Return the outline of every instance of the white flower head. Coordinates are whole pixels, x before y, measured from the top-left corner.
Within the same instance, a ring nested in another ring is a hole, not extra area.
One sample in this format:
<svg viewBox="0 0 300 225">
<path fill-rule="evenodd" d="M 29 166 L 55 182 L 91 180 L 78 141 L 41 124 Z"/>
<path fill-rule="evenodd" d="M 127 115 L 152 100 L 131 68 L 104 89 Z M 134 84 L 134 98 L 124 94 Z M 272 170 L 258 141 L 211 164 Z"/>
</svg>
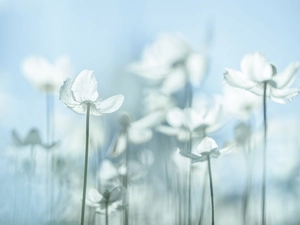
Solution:
<svg viewBox="0 0 300 225">
<path fill-rule="evenodd" d="M 285 103 L 285 98 L 292 102 L 292 98 L 299 94 L 299 88 L 290 88 L 290 85 L 294 82 L 297 71 L 300 65 L 300 62 L 291 63 L 283 72 L 277 73 L 276 67 L 267 61 L 265 56 L 261 53 L 256 52 L 252 54 L 248 54 L 244 56 L 241 62 L 241 71 L 238 71 L 231 69 L 226 68 L 225 70 L 224 77 L 225 81 L 232 86 L 248 90 L 252 92 L 257 95 L 262 96 L 264 92 L 264 84 L 267 83 L 267 88 L 266 95 L 276 102 L 281 103 Z"/>
<path fill-rule="evenodd" d="M 232 145 L 228 147 L 220 149 L 218 149 L 218 146 L 214 139 L 208 137 L 204 137 L 206 138 L 203 138 L 199 145 L 198 145 L 196 149 L 192 149 L 194 150 L 190 153 L 186 151 L 182 150 L 179 151 L 179 154 L 183 156 L 191 159 L 193 163 L 199 162 L 206 161 L 209 154 L 210 157 L 217 158 L 222 154 L 224 154 L 229 153 L 234 145 Z"/>
<path fill-rule="evenodd" d="M 71 78 L 67 78 L 60 90 L 60 99 L 64 104 L 75 112 L 79 114 L 86 114 L 87 110 L 87 105 L 90 104 L 90 113 L 95 116 L 100 116 L 100 115 L 114 112 L 120 108 L 124 100 L 124 95 L 116 95 L 103 100 L 99 98 L 98 99 L 97 82 L 93 71 L 89 70 L 83 70 L 77 77 L 74 82 Z"/>
<path fill-rule="evenodd" d="M 22 61 L 21 69 L 24 75 L 32 84 L 34 86 L 41 91 L 46 92 L 53 93 L 57 93 L 59 89 L 63 82 L 67 77 L 72 76 L 73 71 L 70 58 L 66 56 L 62 56 L 58 58 L 52 64 L 46 59 L 42 57 L 35 56 L 31 56 Z"/>
</svg>

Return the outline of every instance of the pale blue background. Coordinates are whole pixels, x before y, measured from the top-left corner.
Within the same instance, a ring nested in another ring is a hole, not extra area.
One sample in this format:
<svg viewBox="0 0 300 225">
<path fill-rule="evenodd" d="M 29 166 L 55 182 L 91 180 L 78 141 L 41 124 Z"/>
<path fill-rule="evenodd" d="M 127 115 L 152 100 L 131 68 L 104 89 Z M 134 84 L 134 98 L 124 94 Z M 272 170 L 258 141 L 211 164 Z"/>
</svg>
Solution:
<svg viewBox="0 0 300 225">
<path fill-rule="evenodd" d="M 10 130 L 16 128 L 24 132 L 34 126 L 44 130 L 45 124 L 45 96 L 36 91 L 22 75 L 20 69 L 20 61 L 31 54 L 40 55 L 52 60 L 63 54 L 68 54 L 71 58 L 77 75 L 82 69 L 94 69 L 97 76 L 100 95 L 107 96 L 114 94 L 123 93 L 126 98 L 125 107 L 130 107 L 134 91 L 127 90 L 129 85 L 135 86 L 139 83 L 124 69 L 132 60 L 138 59 L 144 45 L 152 42 L 161 32 L 181 32 L 194 47 L 200 49 L 205 42 L 210 25 L 213 36 L 210 52 L 211 62 L 209 76 L 204 89 L 211 92 L 221 93 L 223 71 L 225 67 L 238 69 L 241 58 L 244 54 L 256 51 L 261 51 L 265 53 L 270 61 L 274 62 L 280 72 L 290 62 L 300 60 L 300 25 L 300 2 L 296 0 L 292 1 L 197 1 L 193 0 L 179 1 L 168 0 L 128 1 L 119 0 L 107 1 L 85 1 L 63 0 L 44 1 L 34 0 L 0 0 L 0 87 L 3 92 L 7 93 L 5 109 L 1 108 L 1 118 L 0 131 L 2 135 L 1 146 L 10 142 Z M 271 102 L 269 116 L 275 116 L 279 112 L 297 116 L 300 104 L 300 99 L 296 98 L 292 104 L 281 106 Z M 57 99 L 55 107 L 64 107 Z M 294 86 L 300 86 L 299 77 Z"/>
</svg>

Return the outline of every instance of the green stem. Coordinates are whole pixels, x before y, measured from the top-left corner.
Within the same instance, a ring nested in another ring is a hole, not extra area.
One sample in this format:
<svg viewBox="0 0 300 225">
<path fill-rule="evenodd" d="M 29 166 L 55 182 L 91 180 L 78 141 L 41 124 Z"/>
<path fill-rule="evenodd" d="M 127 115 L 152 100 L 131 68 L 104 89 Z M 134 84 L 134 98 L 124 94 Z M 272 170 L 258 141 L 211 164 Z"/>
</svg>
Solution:
<svg viewBox="0 0 300 225">
<path fill-rule="evenodd" d="M 202 190 L 202 194 L 201 198 L 202 197 L 200 213 L 199 225 L 201 225 L 203 222 L 204 215 L 206 202 L 206 192 L 207 188 L 206 190 L 207 184 L 207 178 L 208 174 L 206 169 L 205 172 L 205 173 L 203 177 Z"/>
<path fill-rule="evenodd" d="M 189 160 L 189 163 L 188 168 L 189 166 L 188 173 L 188 225 L 189 225 L 193 224 L 191 222 L 191 217 L 192 217 L 191 213 L 192 203 L 191 205 L 192 196 L 191 198 L 192 192 L 191 188 L 192 176 L 192 171 L 191 160 Z M 188 152 L 191 153 L 192 147 L 192 134 L 190 128 L 189 130 L 189 139 L 188 148 Z"/>
<path fill-rule="evenodd" d="M 124 184 L 123 184 L 125 188 L 126 192 L 125 197 L 125 201 L 123 201 L 123 205 L 127 205 L 126 206 L 124 210 L 124 225 L 128 225 L 129 223 L 129 199 L 128 182 L 128 178 L 129 166 L 128 168 L 129 162 L 129 151 L 128 128 L 126 127 L 124 132 L 125 132 L 126 143 L 125 156 L 126 171 L 124 179 Z"/>
<path fill-rule="evenodd" d="M 91 104 L 87 103 L 86 121 L 86 139 L 85 152 L 85 156 L 84 173 L 83 189 L 82 200 L 81 217 L 81 225 L 84 225 L 85 206 L 86 196 L 87 177 L 88 165 L 88 155 L 89 137 L 89 128 L 90 110 L 90 105 Z"/>
<path fill-rule="evenodd" d="M 263 115 L 264 129 L 263 148 L 263 166 L 262 185 L 262 221 L 262 225 L 265 225 L 266 223 L 266 200 L 266 160 L 267 142 L 267 114 L 266 103 L 267 97 L 266 93 L 267 89 L 267 82 L 264 82 L 263 102 Z"/>
<path fill-rule="evenodd" d="M 106 205 L 105 212 L 105 224 L 108 225 L 108 202 L 106 202 L 105 207 Z"/>
<path fill-rule="evenodd" d="M 211 200 L 211 204 L 212 220 L 212 225 L 216 224 L 215 223 L 214 218 L 214 200 L 213 185 L 212 176 L 211 165 L 211 161 L 209 153 L 207 156 L 208 166 L 209 177 L 210 185 L 210 190 Z"/>
</svg>

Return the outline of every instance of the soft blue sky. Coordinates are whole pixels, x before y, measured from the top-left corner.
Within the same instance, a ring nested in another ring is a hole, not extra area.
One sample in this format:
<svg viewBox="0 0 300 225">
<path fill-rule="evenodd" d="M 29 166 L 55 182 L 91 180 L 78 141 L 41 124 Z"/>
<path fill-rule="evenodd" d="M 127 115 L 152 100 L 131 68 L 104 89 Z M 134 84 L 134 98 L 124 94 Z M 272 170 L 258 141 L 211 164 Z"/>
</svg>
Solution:
<svg viewBox="0 0 300 225">
<path fill-rule="evenodd" d="M 0 90 L 7 92 L 6 111 L 1 113 L 0 132 L 5 134 L 4 140 L 8 141 L 8 132 L 13 128 L 22 126 L 25 131 L 34 125 L 43 129 L 40 124 L 44 121 L 44 96 L 34 90 L 20 72 L 20 62 L 27 56 L 32 54 L 44 56 L 51 61 L 63 54 L 68 54 L 73 62 L 76 74 L 83 69 L 94 69 L 97 76 L 100 94 L 106 96 L 128 91 L 126 102 L 131 102 L 130 97 L 134 92 L 130 92 L 128 86 L 136 84 L 125 70 L 126 65 L 133 60 L 138 58 L 143 46 L 153 40 L 162 32 L 181 32 L 195 48 L 201 48 L 205 41 L 209 24 L 213 25 L 213 40 L 210 51 L 211 63 L 210 75 L 204 89 L 220 93 L 224 68 L 228 67 L 238 69 L 241 58 L 246 53 L 261 51 L 281 70 L 290 62 L 300 60 L 300 31 L 299 27 L 300 15 L 300 2 L 296 0 L 284 1 L 199 1 L 193 0 L 179 1 L 167 0 L 163 1 L 153 0 L 142 1 L 138 0 L 86 1 L 62 0 L 45 1 L 33 0 L 0 0 Z M 271 104 L 276 111 L 295 115 L 300 105 L 300 100 L 296 98 L 293 103 L 286 106 Z M 300 79 L 298 78 L 295 85 L 300 87 Z M 57 101 L 58 107 L 64 107 Z M 126 82 L 127 76 L 132 80 Z"/>
</svg>

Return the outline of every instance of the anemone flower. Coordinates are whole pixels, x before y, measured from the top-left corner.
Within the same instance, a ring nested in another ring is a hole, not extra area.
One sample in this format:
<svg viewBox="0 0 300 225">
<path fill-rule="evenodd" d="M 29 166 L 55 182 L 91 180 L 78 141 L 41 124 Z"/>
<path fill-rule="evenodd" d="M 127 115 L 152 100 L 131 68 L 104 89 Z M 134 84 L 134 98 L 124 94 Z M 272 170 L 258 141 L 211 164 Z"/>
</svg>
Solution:
<svg viewBox="0 0 300 225">
<path fill-rule="evenodd" d="M 65 56 L 61 56 L 54 61 L 54 63 L 50 63 L 47 59 L 39 56 L 30 56 L 22 61 L 21 69 L 25 77 L 31 82 L 34 87 L 43 92 L 50 93 L 56 93 L 59 89 L 63 82 L 67 77 L 72 75 L 72 65 L 69 57 Z"/>
<path fill-rule="evenodd" d="M 116 95 L 111 97 L 104 100 L 98 98 L 97 86 L 97 82 L 95 77 L 93 71 L 87 70 L 83 70 L 77 77 L 74 82 L 72 79 L 68 78 L 64 83 L 60 90 L 60 100 L 68 107 L 75 112 L 79 114 L 86 114 L 86 136 L 85 155 L 84 172 L 83 191 L 81 215 L 81 225 L 85 224 L 84 223 L 85 206 L 86 194 L 87 172 L 88 168 L 88 155 L 89 133 L 89 124 L 90 114 L 97 116 L 105 114 L 114 112 L 120 108 L 122 104 L 124 99 L 123 95 Z"/>
<path fill-rule="evenodd" d="M 125 208 L 126 207 L 122 205 L 122 200 L 124 196 L 125 191 L 124 190 L 121 186 L 117 186 L 119 187 L 116 187 L 110 191 L 106 189 L 103 193 L 100 193 L 97 189 L 93 188 L 90 188 L 88 194 L 86 202 L 87 205 L 91 207 L 96 208 L 96 213 L 105 214 L 105 224 L 108 225 L 108 214 L 111 212 L 121 210 Z"/>
<path fill-rule="evenodd" d="M 211 138 L 207 137 L 205 137 L 200 143 L 197 147 L 195 152 L 190 153 L 190 152 L 179 150 L 179 154 L 192 160 L 193 163 L 207 161 L 208 165 L 209 178 L 210 182 L 211 205 L 212 209 L 212 225 L 214 225 L 214 217 L 215 219 L 214 212 L 214 203 L 213 184 L 212 177 L 211 162 L 211 158 L 217 158 L 222 154 L 228 153 L 234 145 L 219 150 L 217 145 L 215 141 Z"/>
<path fill-rule="evenodd" d="M 293 97 L 297 96 L 299 93 L 299 88 L 290 88 L 291 84 L 295 81 L 296 73 L 300 65 L 300 62 L 295 62 L 288 65 L 281 73 L 277 73 L 277 70 L 275 66 L 267 61 L 266 57 L 262 53 L 256 52 L 257 53 L 249 54 L 245 55 L 241 61 L 241 71 L 225 68 L 224 78 L 225 82 L 234 87 L 241 88 L 249 91 L 257 95 L 263 96 L 266 91 L 266 96 L 276 102 L 281 103 L 285 103 L 285 99 L 292 101 Z"/>
<path fill-rule="evenodd" d="M 145 48 L 140 61 L 134 63 L 130 66 L 130 70 L 134 73 L 144 78 L 151 83 L 155 83 L 162 84 L 161 89 L 166 93 L 174 93 L 185 85 L 185 83 L 191 81 L 195 85 L 199 85 L 206 71 L 207 60 L 203 55 L 193 50 L 185 40 L 179 34 L 162 34 L 155 42 Z"/>
<path fill-rule="evenodd" d="M 210 108 L 204 108 L 200 110 L 197 110 L 193 108 L 188 108 L 182 109 L 175 107 L 170 109 L 167 114 L 166 119 L 170 126 L 161 125 L 156 128 L 159 132 L 172 136 L 177 136 L 177 139 L 181 141 L 188 141 L 194 137 L 204 137 L 208 133 L 214 132 L 220 128 L 223 124 L 222 118 L 222 109 L 221 105 L 217 102 Z"/>
<path fill-rule="evenodd" d="M 262 185 L 261 189 L 262 193 L 262 205 L 261 224 L 266 225 L 266 175 L 267 167 L 266 169 L 267 135 L 267 122 L 266 103 L 267 97 L 276 102 L 284 104 L 286 99 L 290 101 L 299 94 L 299 88 L 289 88 L 295 79 L 297 71 L 300 65 L 300 62 L 296 62 L 289 64 L 283 72 L 279 73 L 274 65 L 268 62 L 266 58 L 263 54 L 257 52 L 255 53 L 245 55 L 241 61 L 241 71 L 238 71 L 230 69 L 225 69 L 224 79 L 229 85 L 247 90 L 255 94 L 263 97 L 263 115 L 264 133 L 262 169 Z"/>
</svg>

